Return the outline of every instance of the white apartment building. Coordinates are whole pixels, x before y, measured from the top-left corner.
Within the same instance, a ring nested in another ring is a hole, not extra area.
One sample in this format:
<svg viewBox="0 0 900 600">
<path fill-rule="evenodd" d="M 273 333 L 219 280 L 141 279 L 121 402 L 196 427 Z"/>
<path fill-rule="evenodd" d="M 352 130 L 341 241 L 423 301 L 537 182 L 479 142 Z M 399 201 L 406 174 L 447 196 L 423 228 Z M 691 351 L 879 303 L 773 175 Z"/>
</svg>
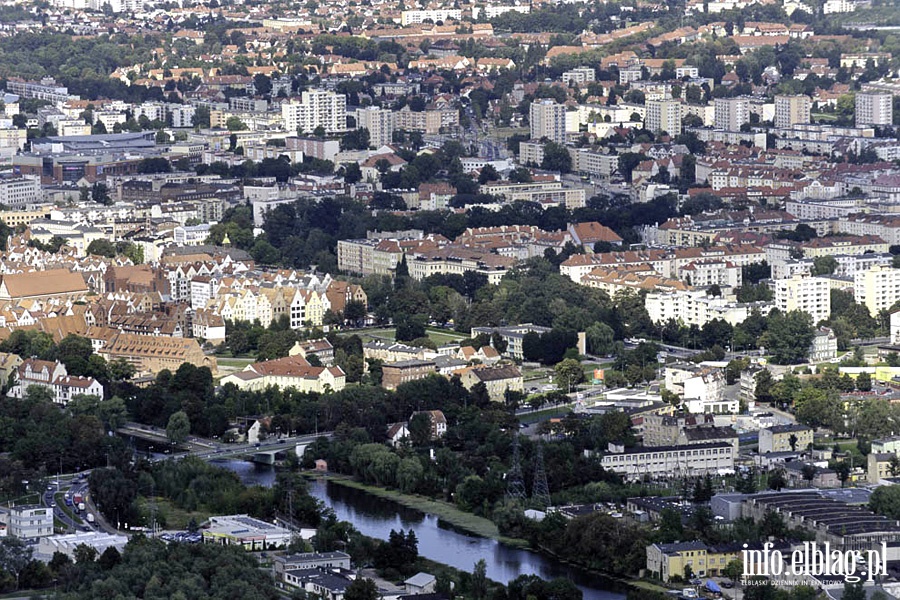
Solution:
<svg viewBox="0 0 900 600">
<path fill-rule="evenodd" d="M 646 102 L 646 128 L 651 131 L 664 131 L 672 135 L 676 135 L 682 132 L 682 105 L 678 100 L 651 100 Z"/>
<path fill-rule="evenodd" d="M 742 280 L 742 268 L 728 260 L 707 259 L 692 262 L 681 268 L 679 274 L 681 279 L 690 285 L 698 287 L 705 287 L 716 285 L 723 287 L 740 287 Z"/>
<path fill-rule="evenodd" d="M 376 148 L 386 145 L 391 144 L 393 140 L 394 122 L 393 112 L 388 109 L 383 109 L 379 107 L 371 106 L 372 107 L 363 108 L 356 111 L 357 128 L 362 129 L 367 129 L 369 132 L 370 146 Z"/>
<path fill-rule="evenodd" d="M 895 269 L 889 265 L 878 265 L 866 270 L 857 272 L 854 277 L 854 294 L 856 302 L 863 304 L 867 307 L 871 315 L 876 316 L 883 310 L 891 308 L 900 298 L 900 269 Z"/>
<path fill-rule="evenodd" d="M 458 21 L 462 18 L 462 9 L 436 9 L 434 10 L 406 10 L 401 12 L 401 25 L 405 26 L 419 24 L 429 21 L 436 24 L 439 21 L 444 22 L 451 19 Z"/>
<path fill-rule="evenodd" d="M 41 184 L 39 178 L 24 176 L 18 177 L 4 178 L 0 179 L 0 204 L 11 209 L 19 210 L 24 209 L 27 205 L 39 202 L 42 198 Z"/>
<path fill-rule="evenodd" d="M 775 282 L 775 306 L 784 313 L 796 310 L 800 310 L 811 315 L 814 325 L 829 318 L 831 310 L 830 297 L 831 286 L 829 279 L 818 277 L 808 277 L 796 275 L 790 278 L 780 279 Z"/>
<path fill-rule="evenodd" d="M 11 536 L 23 539 L 33 539 L 53 535 L 54 529 L 53 509 L 34 505 L 23 505 L 10 508 L 8 515 L 9 516 L 8 531 Z"/>
<path fill-rule="evenodd" d="M 645 478 L 658 479 L 678 478 L 694 476 L 722 474 L 734 472 L 734 447 L 726 442 L 713 442 L 715 443 L 678 446 L 642 447 L 616 452 L 606 453 L 601 459 L 602 468 L 621 474 L 626 480 L 637 481 Z M 593 451 L 585 450 L 589 457 Z"/>
<path fill-rule="evenodd" d="M 169 112 L 171 116 L 171 126 L 174 128 L 188 128 L 194 125 L 193 120 L 197 109 L 191 105 L 184 105 L 172 107 Z"/>
<path fill-rule="evenodd" d="M 746 320 L 755 309 L 765 316 L 774 308 L 774 303 L 761 302 L 753 303 L 738 303 L 720 296 L 716 297 L 708 296 L 705 290 L 651 291 L 645 297 L 645 307 L 651 320 L 658 325 L 672 320 L 688 325 L 696 325 L 701 328 L 708 322 L 718 319 L 723 320 L 734 326 Z"/>
<path fill-rule="evenodd" d="M 533 102 L 530 106 L 530 128 L 531 138 L 535 140 L 546 138 L 550 141 L 562 144 L 566 142 L 566 105 L 559 104 L 551 99 L 545 99 L 538 102 Z"/>
<path fill-rule="evenodd" d="M 808 124 L 810 120 L 811 99 L 805 95 L 775 95 L 775 116 L 774 123 L 776 128 L 789 128 L 796 124 Z"/>
<path fill-rule="evenodd" d="M 561 77 L 562 81 L 567 85 L 577 84 L 582 85 L 586 83 L 595 81 L 596 75 L 594 68 L 590 67 L 582 66 L 563 73 Z"/>
<path fill-rule="evenodd" d="M 295 99 L 282 103 L 282 117 L 285 130 L 292 133 L 299 130 L 307 134 L 312 132 L 319 126 L 323 127 L 327 133 L 334 133 L 346 131 L 347 127 L 346 112 L 346 95 L 319 89 L 303 90 L 300 103 Z"/>
<path fill-rule="evenodd" d="M 855 123 L 857 127 L 876 125 L 888 126 L 892 125 L 893 109 L 893 97 L 891 93 L 884 92 L 864 91 L 856 93 L 855 100 Z"/>
<path fill-rule="evenodd" d="M 724 397 L 725 376 L 722 369 L 697 365 L 688 363 L 673 363 L 666 366 L 665 371 L 665 389 L 677 395 L 692 414 L 729 414 L 737 412 L 739 408 L 737 399 L 729 399 Z"/>
<path fill-rule="evenodd" d="M 743 97 L 736 97 L 734 98 L 716 98 L 714 102 L 715 128 L 727 131 L 739 131 L 742 125 L 750 122 L 750 102 L 749 98 Z"/>
</svg>

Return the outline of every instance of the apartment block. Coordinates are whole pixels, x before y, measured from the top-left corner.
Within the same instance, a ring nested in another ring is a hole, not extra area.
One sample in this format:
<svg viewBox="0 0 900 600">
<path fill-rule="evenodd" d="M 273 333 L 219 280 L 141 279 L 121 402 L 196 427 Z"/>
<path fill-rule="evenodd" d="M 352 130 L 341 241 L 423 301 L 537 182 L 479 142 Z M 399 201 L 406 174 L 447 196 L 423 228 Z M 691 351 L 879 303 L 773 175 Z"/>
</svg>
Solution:
<svg viewBox="0 0 900 600">
<path fill-rule="evenodd" d="M 586 83 L 595 81 L 596 74 L 594 68 L 582 66 L 563 73 L 561 77 L 563 82 L 567 85 L 577 84 L 578 85 L 582 85 Z"/>
<path fill-rule="evenodd" d="M 737 97 L 733 98 L 716 98 L 714 104 L 715 124 L 715 128 L 727 131 L 739 131 L 742 125 L 750 122 L 750 102 L 749 98 L 743 97 Z"/>
<path fill-rule="evenodd" d="M 38 177 L 28 177 L 13 177 L 0 179 L 0 204 L 8 208 L 17 210 L 24 209 L 27 205 L 37 203 L 42 199 L 41 183 Z"/>
<path fill-rule="evenodd" d="M 537 140 L 545 138 L 550 141 L 562 144 L 566 142 L 566 107 L 549 98 L 539 102 L 535 102 L 530 105 L 530 128 L 531 138 Z"/>
<path fill-rule="evenodd" d="M 789 278 L 777 280 L 775 292 L 775 305 L 780 311 L 785 312 L 800 310 L 811 315 L 814 324 L 829 318 L 831 310 L 830 297 L 831 285 L 829 279 L 817 277 L 807 277 L 796 275 Z"/>
<path fill-rule="evenodd" d="M 805 95 L 775 95 L 775 116 L 774 123 L 776 128 L 789 128 L 796 124 L 808 124 L 810 120 L 811 99 Z"/>
<path fill-rule="evenodd" d="M 369 131 L 370 146 L 376 148 L 386 145 L 391 144 L 393 140 L 394 122 L 393 112 L 387 109 L 372 106 L 356 111 L 357 128 L 361 129 L 365 129 Z"/>
<path fill-rule="evenodd" d="M 421 24 L 427 21 L 437 24 L 439 21 L 443 22 L 451 19 L 459 21 L 462 17 L 462 9 L 436 9 L 434 10 L 405 10 L 401 12 L 401 26 Z"/>
<path fill-rule="evenodd" d="M 900 298 L 900 270 L 888 265 L 878 265 L 866 270 L 857 272 L 854 277 L 854 294 L 856 302 L 865 305 L 868 309 L 871 315 L 876 316 L 883 310 L 890 309 Z"/>
<path fill-rule="evenodd" d="M 673 100 L 651 100 L 646 103 L 647 113 L 645 125 L 648 130 L 653 131 L 664 131 L 672 135 L 681 134 L 682 126 L 682 105 L 679 101 Z"/>
<path fill-rule="evenodd" d="M 8 531 L 11 536 L 23 539 L 31 539 L 53 535 L 54 531 L 53 509 L 34 505 L 22 505 L 10 508 L 8 513 L 9 523 Z"/>
<path fill-rule="evenodd" d="M 347 129 L 346 116 L 346 95 L 319 89 L 303 91 L 299 102 L 294 99 L 282 104 L 282 117 L 285 130 L 289 132 L 295 132 L 299 130 L 306 133 L 311 133 L 318 127 L 323 127 L 327 133 L 343 132 Z"/>
<path fill-rule="evenodd" d="M 892 94 L 884 92 L 864 91 L 856 94 L 855 99 L 855 122 L 857 127 L 876 125 L 889 126 L 893 124 L 893 98 Z"/>
</svg>

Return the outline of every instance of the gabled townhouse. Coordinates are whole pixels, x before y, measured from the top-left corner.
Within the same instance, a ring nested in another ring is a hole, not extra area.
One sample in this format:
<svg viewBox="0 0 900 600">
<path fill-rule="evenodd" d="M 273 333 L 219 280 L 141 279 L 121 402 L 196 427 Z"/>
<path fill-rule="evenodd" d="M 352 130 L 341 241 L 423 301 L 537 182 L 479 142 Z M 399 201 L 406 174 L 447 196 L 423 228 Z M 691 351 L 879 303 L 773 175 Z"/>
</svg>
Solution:
<svg viewBox="0 0 900 600">
<path fill-rule="evenodd" d="M 102 400 L 104 396 L 103 386 L 93 378 L 68 375 L 65 366 L 59 362 L 44 361 L 33 358 L 29 358 L 22 362 L 16 370 L 16 384 L 10 389 L 9 396 L 16 398 L 24 398 L 27 394 L 28 388 L 32 386 L 42 387 L 51 391 L 55 403 L 65 406 L 74 397 L 80 395 L 89 395 L 96 396 Z"/>
</svg>

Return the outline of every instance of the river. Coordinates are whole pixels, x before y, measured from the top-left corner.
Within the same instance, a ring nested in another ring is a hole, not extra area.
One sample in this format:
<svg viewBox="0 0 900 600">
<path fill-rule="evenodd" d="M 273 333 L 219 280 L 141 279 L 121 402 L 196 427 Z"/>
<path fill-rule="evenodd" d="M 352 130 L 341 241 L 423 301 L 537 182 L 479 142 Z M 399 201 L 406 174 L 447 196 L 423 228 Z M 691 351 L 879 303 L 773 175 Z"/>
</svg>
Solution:
<svg viewBox="0 0 900 600">
<path fill-rule="evenodd" d="M 564 577 L 570 579 L 582 590 L 585 600 L 622 600 L 621 585 L 604 577 L 592 574 L 531 551 L 510 546 L 491 539 L 474 536 L 449 528 L 436 517 L 369 494 L 363 491 L 320 480 L 309 481 L 309 493 L 334 511 L 338 519 L 350 522 L 365 536 L 387 540 L 391 529 L 413 530 L 417 536 L 420 555 L 430 559 L 470 573 L 477 560 L 484 559 L 490 579 L 506 584 L 520 575 L 537 575 L 545 579 Z M 272 467 L 236 460 L 218 460 L 211 463 L 235 471 L 246 485 L 272 486 L 275 480 L 275 472 Z"/>
</svg>

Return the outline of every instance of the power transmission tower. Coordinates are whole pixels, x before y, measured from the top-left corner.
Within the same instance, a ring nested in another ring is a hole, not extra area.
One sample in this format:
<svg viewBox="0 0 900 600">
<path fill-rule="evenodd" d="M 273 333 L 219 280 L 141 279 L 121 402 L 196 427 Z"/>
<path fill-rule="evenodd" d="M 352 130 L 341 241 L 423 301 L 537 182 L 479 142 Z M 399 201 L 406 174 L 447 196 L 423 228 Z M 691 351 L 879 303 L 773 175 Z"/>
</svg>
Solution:
<svg viewBox="0 0 900 600">
<path fill-rule="evenodd" d="M 535 461 L 535 470 L 532 497 L 532 501 L 541 508 L 547 508 L 551 503 L 551 498 L 544 465 L 543 450 L 542 444 L 539 442 L 537 445 Z"/>
<path fill-rule="evenodd" d="M 521 466 L 518 434 L 515 434 L 513 442 L 513 454 L 511 467 L 507 475 L 507 497 L 514 500 L 525 500 L 527 496 Z"/>
</svg>

